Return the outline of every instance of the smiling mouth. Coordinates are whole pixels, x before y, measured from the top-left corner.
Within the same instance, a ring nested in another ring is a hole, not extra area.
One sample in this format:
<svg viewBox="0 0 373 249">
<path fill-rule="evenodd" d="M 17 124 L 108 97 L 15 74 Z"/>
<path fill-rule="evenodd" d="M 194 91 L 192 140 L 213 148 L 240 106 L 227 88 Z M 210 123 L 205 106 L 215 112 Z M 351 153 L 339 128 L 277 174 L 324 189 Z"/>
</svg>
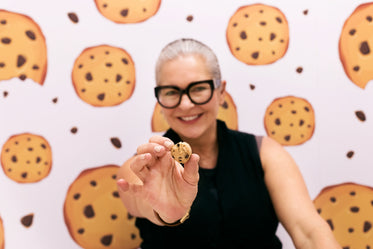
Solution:
<svg viewBox="0 0 373 249">
<path fill-rule="evenodd" d="M 200 117 L 202 115 L 200 114 L 201 115 L 196 115 L 184 117 L 183 117 L 178 118 L 184 121 L 191 121 L 196 119 Z"/>
</svg>

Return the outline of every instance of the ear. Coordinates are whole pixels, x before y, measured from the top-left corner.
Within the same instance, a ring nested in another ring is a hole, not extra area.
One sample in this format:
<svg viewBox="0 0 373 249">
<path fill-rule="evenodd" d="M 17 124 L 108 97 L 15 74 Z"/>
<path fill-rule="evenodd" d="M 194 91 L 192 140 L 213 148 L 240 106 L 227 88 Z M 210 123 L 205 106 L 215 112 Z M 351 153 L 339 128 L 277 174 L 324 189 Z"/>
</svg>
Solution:
<svg viewBox="0 0 373 249">
<path fill-rule="evenodd" d="M 224 80 L 222 81 L 221 82 L 221 86 L 218 88 L 219 92 L 219 104 L 222 105 L 224 104 L 224 102 L 226 91 L 226 81 Z"/>
</svg>

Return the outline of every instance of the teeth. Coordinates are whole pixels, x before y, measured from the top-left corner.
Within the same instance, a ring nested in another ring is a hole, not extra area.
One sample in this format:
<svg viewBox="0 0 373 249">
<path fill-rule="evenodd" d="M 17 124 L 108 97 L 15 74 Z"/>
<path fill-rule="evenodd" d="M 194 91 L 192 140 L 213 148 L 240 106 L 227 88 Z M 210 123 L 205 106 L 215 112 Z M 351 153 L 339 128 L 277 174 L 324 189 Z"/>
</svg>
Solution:
<svg viewBox="0 0 373 249">
<path fill-rule="evenodd" d="M 198 118 L 198 115 L 194 115 L 196 116 L 182 117 L 180 118 L 185 121 L 190 121 L 195 119 Z"/>
</svg>

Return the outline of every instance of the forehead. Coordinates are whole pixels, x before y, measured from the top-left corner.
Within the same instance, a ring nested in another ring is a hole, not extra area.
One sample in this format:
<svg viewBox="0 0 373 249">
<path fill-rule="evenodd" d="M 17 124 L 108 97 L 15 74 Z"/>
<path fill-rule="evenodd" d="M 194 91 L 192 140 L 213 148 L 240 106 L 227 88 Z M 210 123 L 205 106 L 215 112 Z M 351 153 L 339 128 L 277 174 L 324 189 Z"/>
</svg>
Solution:
<svg viewBox="0 0 373 249">
<path fill-rule="evenodd" d="M 202 56 L 198 55 L 184 55 L 168 61 L 164 63 L 160 70 L 159 75 L 159 81 L 160 79 L 159 85 L 173 84 L 176 85 L 189 83 L 195 81 L 205 80 L 211 78 L 211 73 L 210 73 L 205 60 Z"/>
</svg>

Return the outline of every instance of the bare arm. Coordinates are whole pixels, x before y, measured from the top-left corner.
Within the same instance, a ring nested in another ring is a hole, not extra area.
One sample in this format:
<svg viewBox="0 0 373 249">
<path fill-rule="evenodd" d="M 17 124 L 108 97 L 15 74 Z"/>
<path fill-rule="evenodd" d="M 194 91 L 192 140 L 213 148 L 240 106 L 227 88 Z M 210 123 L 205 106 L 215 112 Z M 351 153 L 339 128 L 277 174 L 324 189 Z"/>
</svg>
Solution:
<svg viewBox="0 0 373 249">
<path fill-rule="evenodd" d="M 160 225 L 154 214 L 153 210 L 157 212 L 164 221 L 171 223 L 182 218 L 191 206 L 196 196 L 199 177 L 198 172 L 198 166 L 199 156 L 193 154 L 188 162 L 183 167 L 172 158 L 170 154 L 170 149 L 173 145 L 172 141 L 167 138 L 158 136 L 154 136 L 145 144 L 138 147 L 136 155 L 125 162 L 118 172 L 118 179 L 117 183 L 121 199 L 129 212 L 136 217 L 144 217 L 156 224 Z"/>
<path fill-rule="evenodd" d="M 335 239 L 328 225 L 317 212 L 310 197 L 302 176 L 295 162 L 290 155 L 279 143 L 268 137 L 264 137 L 260 151 L 260 155 L 265 175 L 265 182 L 268 189 L 276 211 L 278 218 L 290 235 L 296 248 L 301 249 L 342 249 Z"/>
</svg>

